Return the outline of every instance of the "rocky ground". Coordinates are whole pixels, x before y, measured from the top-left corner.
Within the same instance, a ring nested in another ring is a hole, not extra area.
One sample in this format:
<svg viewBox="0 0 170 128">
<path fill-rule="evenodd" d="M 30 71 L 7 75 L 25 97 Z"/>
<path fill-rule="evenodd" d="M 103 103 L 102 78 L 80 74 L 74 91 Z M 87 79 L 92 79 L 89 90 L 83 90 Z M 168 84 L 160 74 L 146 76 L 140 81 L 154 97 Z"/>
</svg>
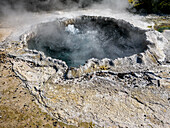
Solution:
<svg viewBox="0 0 170 128">
<path fill-rule="evenodd" d="M 58 121 L 40 109 L 41 108 L 37 105 L 35 97 L 31 95 L 30 91 L 26 88 L 24 88 L 23 83 L 17 75 L 13 72 L 12 67 L 12 63 L 13 59 L 6 56 L 5 52 L 0 52 L 0 128 L 22 128 L 26 127 L 37 128 L 43 128 L 41 127 L 47 128 L 51 128 L 55 127 L 60 128 L 73 128 L 76 126 L 72 126 L 66 125 Z M 82 123 L 78 125 L 80 126 L 78 127 L 92 127 L 92 123 Z"/>
<path fill-rule="evenodd" d="M 35 97 L 31 95 L 31 92 L 26 88 L 24 88 L 23 83 L 17 75 L 13 72 L 12 67 L 12 63 L 10 62 L 14 61 L 14 59 L 7 56 L 7 53 L 4 51 L 0 51 L 0 128 L 22 128 L 27 127 L 36 128 L 55 128 L 75 128 L 75 126 L 67 125 L 63 123 L 58 121 L 42 110 L 41 109 L 39 105 L 37 105 Z M 9 26 L 0 24 L 0 42 L 4 41 L 11 33 L 14 29 Z M 84 127 L 84 128 L 88 127 L 92 127 L 92 123 L 81 123 L 80 122 L 79 127 Z"/>
<path fill-rule="evenodd" d="M 148 66 L 148 67 L 138 64 L 134 67 L 130 65 L 133 60 L 128 59 L 123 61 L 130 61 L 126 67 L 122 67 L 123 63 L 122 60 L 118 60 L 114 61 L 115 67 L 111 68 L 108 66 L 100 66 L 92 65 L 88 70 L 88 74 L 74 80 L 71 79 L 76 76 L 76 70 L 70 70 L 71 76 L 69 80 L 56 79 L 56 74 L 60 75 L 62 71 L 57 71 L 55 65 L 43 63 L 37 64 L 37 62 L 31 62 L 18 57 L 12 56 L 9 49 L 4 50 L 2 49 L 0 53 L 0 127 L 4 128 L 17 127 L 71 127 L 80 127 L 84 128 L 91 127 L 114 127 L 118 128 L 125 127 L 152 127 L 156 127 L 165 128 L 170 127 L 170 121 L 169 123 L 170 114 L 170 68 L 168 64 L 160 64 L 157 57 L 153 56 L 153 54 L 147 53 L 148 60 L 144 57 L 142 61 L 151 61 L 152 65 Z M 11 32 L 7 29 L 1 31 L 1 41 L 3 41 Z M 19 54 L 23 52 L 21 49 L 19 52 L 18 47 L 12 51 L 15 52 L 17 49 Z M 38 58 L 33 55 L 32 58 Z M 131 69 L 134 72 L 130 72 Z"/>
<path fill-rule="evenodd" d="M 66 85 L 58 84 L 55 85 L 53 91 L 49 91 L 50 85 L 50 81 L 46 83 L 46 89 L 49 90 L 46 95 L 51 98 L 50 101 L 52 104 L 58 102 L 54 99 L 63 100 L 61 101 L 65 102 L 61 107 L 67 110 L 69 105 L 75 105 L 75 107 L 78 105 L 81 108 L 74 108 L 70 108 L 70 112 L 74 114 L 74 110 L 82 108 L 83 102 L 86 104 L 93 105 L 90 111 L 103 111 L 103 116 L 106 114 L 110 115 L 110 112 L 112 112 L 112 116 L 114 116 L 116 123 L 115 127 L 127 126 L 130 121 L 130 126 L 137 127 L 169 127 L 169 111 L 170 113 L 169 99 L 170 83 L 166 80 L 157 81 L 157 80 L 153 81 L 148 87 L 142 88 L 137 87 L 130 89 L 123 85 L 119 86 L 113 86 L 109 84 L 110 82 L 103 79 L 99 76 L 108 75 L 101 72 L 101 74 L 97 74 L 97 76 L 90 85 L 92 87 L 87 87 L 86 83 L 84 86 L 78 85 L 73 85 L 67 84 Z M 1 59 L 0 72 L 0 100 L 1 98 L 0 107 L 0 125 L 2 128 L 21 127 L 59 127 L 63 127 L 72 128 L 76 126 L 69 126 L 59 122 L 41 110 L 42 107 L 37 105 L 36 101 L 36 97 L 32 96 L 30 92 L 25 86 L 22 81 L 13 71 L 13 65 L 14 59 L 6 56 L 3 51 L 0 54 Z M 96 126 L 91 123 L 79 123 L 76 127 L 82 127 L 86 128 Z M 121 78 L 124 77 L 120 74 L 114 78 L 118 79 L 118 83 L 126 82 Z M 164 70 L 161 77 L 169 77 L 169 71 Z M 91 115 L 87 108 L 86 112 L 88 113 L 87 117 Z M 101 104 L 96 104 L 95 101 L 100 101 Z M 72 92 L 71 90 L 76 90 L 77 93 Z M 130 82 L 135 82 L 133 78 Z M 130 76 L 126 74 L 128 78 L 134 75 Z M 66 113 L 61 110 L 60 113 Z M 90 80 L 90 75 L 89 78 L 85 78 Z M 57 92 L 54 90 L 60 90 Z M 102 86 L 105 85 L 105 87 Z"/>
<path fill-rule="evenodd" d="M 52 128 L 54 123 L 56 126 L 55 120 L 51 118 L 46 114 L 42 112 L 36 104 L 35 101 L 34 97 L 30 95 L 30 92 L 22 86 L 22 82 L 15 74 L 12 70 L 11 59 L 6 57 L 5 54 L 1 52 L 0 56 L 1 58 L 0 63 L 1 61 L 0 68 L 0 100 L 1 98 L 0 107 L 0 127 L 3 128 L 9 128 L 14 127 L 18 128 L 27 127 L 42 127 L 42 126 L 46 127 L 51 126 Z"/>
</svg>

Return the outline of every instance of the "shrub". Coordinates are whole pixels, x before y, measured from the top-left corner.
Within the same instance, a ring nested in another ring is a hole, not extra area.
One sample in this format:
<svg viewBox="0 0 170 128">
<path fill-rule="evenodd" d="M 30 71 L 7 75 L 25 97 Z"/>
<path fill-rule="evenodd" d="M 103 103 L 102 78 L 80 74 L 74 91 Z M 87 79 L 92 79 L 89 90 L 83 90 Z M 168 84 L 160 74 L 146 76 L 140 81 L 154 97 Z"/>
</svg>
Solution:
<svg viewBox="0 0 170 128">
<path fill-rule="evenodd" d="M 129 0 L 129 1 L 137 11 L 138 12 L 147 13 L 151 13 L 162 14 L 162 13 L 166 14 L 170 14 L 170 1 L 168 0 Z"/>
</svg>

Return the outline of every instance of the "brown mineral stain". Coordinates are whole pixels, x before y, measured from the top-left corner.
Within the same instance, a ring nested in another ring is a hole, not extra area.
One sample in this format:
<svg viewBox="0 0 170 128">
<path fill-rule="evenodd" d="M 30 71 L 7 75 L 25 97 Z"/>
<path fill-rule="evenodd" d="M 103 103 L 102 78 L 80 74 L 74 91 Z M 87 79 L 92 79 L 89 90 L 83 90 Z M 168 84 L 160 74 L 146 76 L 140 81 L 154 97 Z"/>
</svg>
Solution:
<svg viewBox="0 0 170 128">
<path fill-rule="evenodd" d="M 0 26 L 0 42 L 5 40 L 11 33 L 13 30 L 12 28 L 1 28 Z"/>
<path fill-rule="evenodd" d="M 68 125 L 65 124 L 58 121 L 50 116 L 46 113 L 42 111 L 38 105 L 35 103 L 36 99 L 32 96 L 27 88 L 24 88 L 24 85 L 22 81 L 15 74 L 12 70 L 12 66 L 11 61 L 13 61 L 13 59 L 7 57 L 6 53 L 1 51 L 0 52 L 0 128 L 25 128 L 29 127 L 34 128 L 76 128 L 76 126 Z M 78 125 L 79 128 L 92 128 L 94 125 L 92 123 L 80 122 Z"/>
</svg>

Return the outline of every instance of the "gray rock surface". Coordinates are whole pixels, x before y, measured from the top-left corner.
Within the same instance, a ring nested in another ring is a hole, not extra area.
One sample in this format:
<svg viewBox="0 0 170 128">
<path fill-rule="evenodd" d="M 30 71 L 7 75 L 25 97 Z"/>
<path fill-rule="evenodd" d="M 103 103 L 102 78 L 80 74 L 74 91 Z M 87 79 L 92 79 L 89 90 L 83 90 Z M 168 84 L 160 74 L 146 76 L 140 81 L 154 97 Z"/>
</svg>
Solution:
<svg viewBox="0 0 170 128">
<path fill-rule="evenodd" d="M 169 37 L 170 33 L 170 30 L 164 30 L 163 34 L 170 42 L 170 35 Z"/>
</svg>

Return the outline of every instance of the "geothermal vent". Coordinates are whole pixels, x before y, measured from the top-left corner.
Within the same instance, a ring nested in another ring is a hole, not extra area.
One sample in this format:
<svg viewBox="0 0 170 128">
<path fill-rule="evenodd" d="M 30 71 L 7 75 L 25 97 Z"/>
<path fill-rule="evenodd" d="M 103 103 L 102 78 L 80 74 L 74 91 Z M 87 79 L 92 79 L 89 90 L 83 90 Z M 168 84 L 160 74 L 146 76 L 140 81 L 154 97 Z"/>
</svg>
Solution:
<svg viewBox="0 0 170 128">
<path fill-rule="evenodd" d="M 69 67 L 77 67 L 85 63 L 88 59 L 93 58 L 101 59 L 106 58 L 113 59 L 126 57 L 146 51 L 147 45 L 145 39 L 146 39 L 145 35 L 145 31 L 139 29 L 131 26 L 130 24 L 124 21 L 120 20 L 116 20 L 111 18 L 107 18 L 87 16 L 83 16 L 75 19 L 51 22 L 40 24 L 37 28 L 34 36 L 27 41 L 28 48 L 32 50 L 42 51 L 47 56 L 65 61 Z"/>
<path fill-rule="evenodd" d="M 95 128 L 104 127 L 130 127 L 134 128 L 139 127 L 167 127 L 170 125 L 167 115 L 169 115 L 169 93 L 168 89 L 170 84 L 170 66 L 165 62 L 170 62 L 169 51 L 169 44 L 162 34 L 150 29 L 145 30 L 138 28 L 123 20 L 119 20 L 111 18 L 91 16 L 81 16 L 74 19 L 58 19 L 54 21 L 36 24 L 30 28 L 28 32 L 24 33 L 20 36 L 20 41 L 7 41 L 4 49 L 9 51 L 8 55 L 10 58 L 7 62 L 11 64 L 11 68 L 17 77 L 24 83 L 23 86 L 27 88 L 35 98 L 40 107 L 57 120 L 71 126 L 81 127 L 82 122 L 93 123 Z M 4 67 L 6 70 L 8 67 Z M 86 125 L 85 127 L 90 127 Z"/>
</svg>

